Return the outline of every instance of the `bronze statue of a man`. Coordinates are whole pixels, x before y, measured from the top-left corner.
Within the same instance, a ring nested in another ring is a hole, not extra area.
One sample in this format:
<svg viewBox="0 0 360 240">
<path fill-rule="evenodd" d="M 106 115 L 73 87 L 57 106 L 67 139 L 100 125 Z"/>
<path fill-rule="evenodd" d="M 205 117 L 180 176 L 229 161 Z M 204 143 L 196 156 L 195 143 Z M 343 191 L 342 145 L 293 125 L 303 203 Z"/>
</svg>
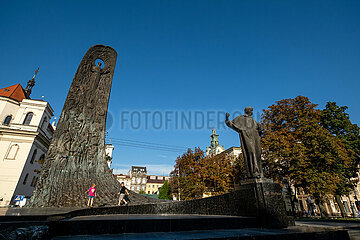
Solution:
<svg viewBox="0 0 360 240">
<path fill-rule="evenodd" d="M 263 177 L 263 174 L 261 160 L 261 154 L 260 133 L 261 129 L 259 125 L 252 116 L 253 112 L 253 107 L 245 107 L 245 114 L 237 117 L 230 122 L 229 119 L 230 114 L 226 112 L 226 118 L 225 122 L 227 126 L 239 133 L 240 140 L 248 178 L 259 178 Z"/>
</svg>

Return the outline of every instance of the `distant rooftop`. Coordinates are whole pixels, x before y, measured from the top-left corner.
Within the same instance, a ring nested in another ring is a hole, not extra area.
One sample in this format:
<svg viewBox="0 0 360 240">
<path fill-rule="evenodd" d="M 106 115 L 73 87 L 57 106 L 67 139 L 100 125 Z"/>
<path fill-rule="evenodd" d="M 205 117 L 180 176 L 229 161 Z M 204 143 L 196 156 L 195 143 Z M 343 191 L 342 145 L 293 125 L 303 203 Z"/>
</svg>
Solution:
<svg viewBox="0 0 360 240">
<path fill-rule="evenodd" d="M 146 173 L 147 171 L 146 167 L 144 167 L 132 166 L 131 168 L 131 172 L 142 172 Z"/>
</svg>

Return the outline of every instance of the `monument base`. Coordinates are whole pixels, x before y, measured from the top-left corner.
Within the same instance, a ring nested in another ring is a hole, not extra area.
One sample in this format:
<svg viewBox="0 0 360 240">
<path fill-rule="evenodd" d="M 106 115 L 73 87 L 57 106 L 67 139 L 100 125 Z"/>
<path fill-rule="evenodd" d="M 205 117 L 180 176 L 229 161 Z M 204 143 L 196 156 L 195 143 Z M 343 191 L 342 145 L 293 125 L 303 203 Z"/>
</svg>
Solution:
<svg viewBox="0 0 360 240">
<path fill-rule="evenodd" d="M 247 205 L 247 209 L 251 215 L 256 216 L 261 226 L 273 228 L 286 227 L 295 225 L 293 217 L 287 216 L 284 200 L 282 194 L 282 188 L 280 184 L 276 183 L 269 179 L 265 178 L 260 178 L 258 179 L 250 179 L 242 180 L 239 185 L 237 185 L 235 190 L 241 192 L 241 197 Z"/>
</svg>

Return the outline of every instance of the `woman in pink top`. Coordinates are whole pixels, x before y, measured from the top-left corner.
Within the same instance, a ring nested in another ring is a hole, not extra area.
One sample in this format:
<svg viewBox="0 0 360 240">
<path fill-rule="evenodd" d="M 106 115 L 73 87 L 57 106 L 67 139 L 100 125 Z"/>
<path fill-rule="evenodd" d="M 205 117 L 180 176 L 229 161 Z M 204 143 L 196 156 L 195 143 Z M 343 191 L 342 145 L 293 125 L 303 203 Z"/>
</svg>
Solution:
<svg viewBox="0 0 360 240">
<path fill-rule="evenodd" d="M 94 198 L 96 197 L 96 184 L 92 184 L 94 185 L 85 192 L 85 193 L 89 192 L 88 202 L 87 206 L 90 207 L 92 207 Z"/>
</svg>

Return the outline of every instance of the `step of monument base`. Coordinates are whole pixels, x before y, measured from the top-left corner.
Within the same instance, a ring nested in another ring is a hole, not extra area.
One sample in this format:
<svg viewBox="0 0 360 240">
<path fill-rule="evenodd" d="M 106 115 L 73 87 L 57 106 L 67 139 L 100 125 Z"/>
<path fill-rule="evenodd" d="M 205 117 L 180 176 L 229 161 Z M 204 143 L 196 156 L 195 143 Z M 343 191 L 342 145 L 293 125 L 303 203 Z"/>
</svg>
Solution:
<svg viewBox="0 0 360 240">
<path fill-rule="evenodd" d="M 94 216 L 82 216 L 61 220 L 50 225 L 50 231 L 54 236 L 73 235 L 91 235 L 108 234 L 131 233 L 164 232 L 174 232 L 183 231 L 202 230 L 225 229 L 230 229 L 253 228 L 258 226 L 255 218 L 249 217 L 220 216 L 198 215 L 100 215 Z"/>
<path fill-rule="evenodd" d="M 255 228 L 256 229 L 229 229 L 207 230 L 193 231 L 171 232 L 160 232 L 138 233 L 130 233 L 110 235 L 92 235 L 64 236 L 53 237 L 52 240 L 111 240 L 115 239 L 120 240 L 153 239 L 173 240 L 174 239 L 178 240 L 193 239 L 226 239 L 249 240 L 306 240 L 310 239 L 315 240 L 349 240 L 349 234 L 344 230 L 317 231 L 309 232 L 303 232 L 287 230 Z"/>
</svg>

